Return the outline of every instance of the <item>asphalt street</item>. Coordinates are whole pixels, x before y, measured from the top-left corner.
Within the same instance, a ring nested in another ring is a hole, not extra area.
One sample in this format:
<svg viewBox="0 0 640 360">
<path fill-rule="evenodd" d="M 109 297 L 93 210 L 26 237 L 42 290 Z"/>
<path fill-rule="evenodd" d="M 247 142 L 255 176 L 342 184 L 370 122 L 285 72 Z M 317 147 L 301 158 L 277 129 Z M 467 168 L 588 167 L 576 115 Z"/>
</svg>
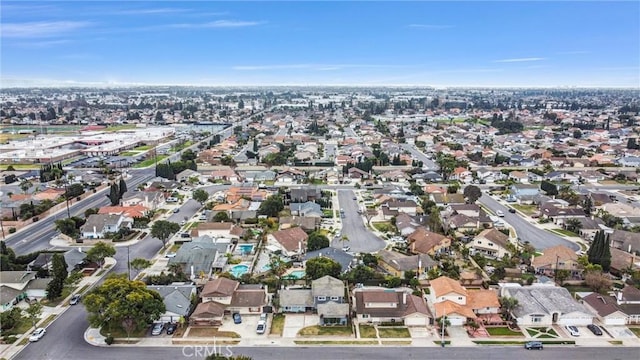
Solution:
<svg viewBox="0 0 640 360">
<path fill-rule="evenodd" d="M 508 208 L 497 201 L 488 195 L 483 193 L 479 201 L 483 205 L 494 212 L 501 210 L 504 214 L 504 221 L 514 227 L 517 231 L 517 235 L 523 243 L 527 241 L 537 249 L 540 250 L 559 245 L 564 245 L 576 251 L 580 250 L 580 246 L 548 231 L 539 228 L 518 214 L 508 213 Z"/>
<path fill-rule="evenodd" d="M 412 156 L 423 162 L 423 168 L 427 168 L 430 170 L 438 170 L 438 165 L 432 160 L 423 153 L 424 152 L 419 151 L 415 145 L 404 143 L 406 144 L 401 144 L 402 149 L 410 152 Z"/>
<path fill-rule="evenodd" d="M 345 241 L 343 245 L 351 247 L 350 251 L 355 253 L 362 252 L 364 253 L 375 252 L 384 248 L 386 244 L 383 240 L 378 237 L 365 227 L 364 219 L 358 212 L 359 206 L 357 200 L 353 200 L 355 193 L 351 190 L 338 190 L 338 198 L 340 206 L 344 210 L 345 216 L 342 220 L 342 230 L 340 237 L 344 235 L 348 237 L 349 241 Z M 342 240 L 332 240 L 332 247 L 342 248 Z"/>
</svg>

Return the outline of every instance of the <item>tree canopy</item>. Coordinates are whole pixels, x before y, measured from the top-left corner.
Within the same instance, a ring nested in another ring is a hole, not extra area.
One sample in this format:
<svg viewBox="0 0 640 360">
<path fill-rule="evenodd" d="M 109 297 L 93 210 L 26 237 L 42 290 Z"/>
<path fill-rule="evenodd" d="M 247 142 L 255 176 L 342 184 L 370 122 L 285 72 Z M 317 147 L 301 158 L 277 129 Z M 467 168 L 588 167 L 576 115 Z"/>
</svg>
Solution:
<svg viewBox="0 0 640 360">
<path fill-rule="evenodd" d="M 159 220 L 154 223 L 151 229 L 151 235 L 157 238 L 162 241 L 164 247 L 166 247 L 166 242 L 173 234 L 177 233 L 180 229 L 180 225 L 177 223 L 164 220 Z"/>
<path fill-rule="evenodd" d="M 121 328 L 127 332 L 128 336 L 134 331 L 140 330 L 159 318 L 165 311 L 165 306 L 163 300 L 157 291 L 148 289 L 145 283 L 140 281 L 130 281 L 123 274 L 108 276 L 103 284 L 95 289 L 85 296 L 83 302 L 89 314 L 89 323 L 95 327 Z"/>
<path fill-rule="evenodd" d="M 476 202 L 482 195 L 482 193 L 479 187 L 473 185 L 469 185 L 464 188 L 463 193 L 464 197 L 472 204 Z"/>
<path fill-rule="evenodd" d="M 328 238 L 324 235 L 317 231 L 310 234 L 307 241 L 307 251 L 313 251 L 329 247 L 330 243 Z"/>
<path fill-rule="evenodd" d="M 337 262 L 329 258 L 325 257 L 318 257 L 310 259 L 306 262 L 306 275 L 308 279 L 313 280 L 320 278 L 327 275 L 335 277 L 339 277 L 341 270 L 341 265 Z"/>
<path fill-rule="evenodd" d="M 260 204 L 258 211 L 258 215 L 265 215 L 271 217 L 277 217 L 280 211 L 282 211 L 284 208 L 282 197 L 278 195 L 272 195 Z"/>
<path fill-rule="evenodd" d="M 114 246 L 110 244 L 100 241 L 87 251 L 86 257 L 91 261 L 97 262 L 101 268 L 104 264 L 104 260 L 106 257 L 110 257 L 116 254 L 116 250 Z"/>
<path fill-rule="evenodd" d="M 201 204 L 203 204 L 207 201 L 209 197 L 209 193 L 205 190 L 201 189 L 197 189 L 193 191 L 192 198 L 197 201 Z"/>
</svg>

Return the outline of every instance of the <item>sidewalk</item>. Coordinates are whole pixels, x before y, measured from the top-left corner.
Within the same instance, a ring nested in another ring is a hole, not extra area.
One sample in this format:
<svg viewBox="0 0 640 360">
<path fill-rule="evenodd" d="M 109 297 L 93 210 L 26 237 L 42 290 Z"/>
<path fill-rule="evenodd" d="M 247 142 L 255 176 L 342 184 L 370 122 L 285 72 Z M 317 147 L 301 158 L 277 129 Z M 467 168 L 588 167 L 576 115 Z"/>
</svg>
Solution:
<svg viewBox="0 0 640 360">
<path fill-rule="evenodd" d="M 69 301 L 76 294 L 83 294 L 90 290 L 92 286 L 107 275 L 110 271 L 101 271 L 99 270 L 90 276 L 83 278 L 78 284 L 75 291 L 66 298 L 61 301 L 57 306 L 53 307 L 43 306 L 43 311 L 41 319 L 36 323 L 36 328 L 42 327 L 46 328 L 54 322 L 58 316 L 62 314 L 70 308 Z M 0 351 L 0 358 L 5 359 L 10 359 L 17 355 L 24 347 L 24 345 L 19 345 L 24 341 L 26 342 L 33 331 L 33 327 L 29 331 L 18 337 L 14 343 L 10 345 L 4 345 Z M 112 258 L 105 258 L 105 266 L 109 266 L 109 270 L 116 264 L 116 260 Z M 54 315 L 57 317 L 49 321 L 50 315 Z"/>
</svg>

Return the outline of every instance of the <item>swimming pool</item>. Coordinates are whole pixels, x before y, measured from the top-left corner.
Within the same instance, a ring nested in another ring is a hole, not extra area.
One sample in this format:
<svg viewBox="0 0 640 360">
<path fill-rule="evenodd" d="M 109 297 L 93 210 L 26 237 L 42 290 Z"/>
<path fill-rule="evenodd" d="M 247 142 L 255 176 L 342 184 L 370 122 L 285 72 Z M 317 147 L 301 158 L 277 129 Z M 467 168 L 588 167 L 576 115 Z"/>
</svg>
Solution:
<svg viewBox="0 0 640 360">
<path fill-rule="evenodd" d="M 305 277 L 305 271 L 303 270 L 295 270 L 284 276 L 284 278 L 293 279 L 301 279 Z"/>
<path fill-rule="evenodd" d="M 248 265 L 240 264 L 232 267 L 230 271 L 233 276 L 237 278 L 238 278 L 247 273 L 249 269 L 249 267 Z"/>
<path fill-rule="evenodd" d="M 243 254 L 249 254 L 253 251 L 254 245 L 252 244 L 238 244 L 236 248 Z"/>
</svg>

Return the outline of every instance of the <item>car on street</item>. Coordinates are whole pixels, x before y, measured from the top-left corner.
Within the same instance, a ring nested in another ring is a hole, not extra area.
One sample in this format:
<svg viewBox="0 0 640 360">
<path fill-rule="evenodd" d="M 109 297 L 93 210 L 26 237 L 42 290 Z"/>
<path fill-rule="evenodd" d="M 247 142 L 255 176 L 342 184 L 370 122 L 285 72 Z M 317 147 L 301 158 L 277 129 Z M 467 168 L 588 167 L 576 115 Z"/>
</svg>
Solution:
<svg viewBox="0 0 640 360">
<path fill-rule="evenodd" d="M 264 334 L 266 330 L 266 322 L 262 320 L 260 320 L 257 324 L 256 333 L 259 334 Z"/>
<path fill-rule="evenodd" d="M 71 304 L 69 305 L 76 305 L 80 302 L 81 296 L 79 294 L 75 294 L 71 299 L 69 303 Z"/>
<path fill-rule="evenodd" d="M 176 257 L 177 254 L 174 252 L 170 252 L 164 255 L 166 256 L 164 257 L 168 258 L 172 258 Z"/>
<path fill-rule="evenodd" d="M 350 246 L 343 246 L 342 249 L 345 253 L 346 252 L 350 251 L 351 247 L 350 249 Z"/>
<path fill-rule="evenodd" d="M 151 335 L 156 336 L 161 335 L 162 332 L 164 328 L 164 324 L 162 323 L 155 323 L 152 328 L 152 330 Z"/>
<path fill-rule="evenodd" d="M 543 345 L 542 342 L 538 341 L 528 341 L 530 342 L 526 342 L 524 346 L 525 349 L 530 350 L 534 349 L 541 350 L 543 349 Z"/>
<path fill-rule="evenodd" d="M 242 323 L 242 319 L 240 314 L 238 313 L 234 313 L 233 316 L 234 324 L 240 324 Z"/>
<path fill-rule="evenodd" d="M 353 200 L 356 201 L 357 201 L 357 197 L 353 197 Z"/>
<path fill-rule="evenodd" d="M 173 213 L 178 213 L 180 210 L 180 208 L 174 208 L 173 211 Z"/>
<path fill-rule="evenodd" d="M 516 209 L 512 208 L 509 208 L 508 212 L 509 211 L 511 213 L 516 213 Z"/>
<path fill-rule="evenodd" d="M 574 326 L 569 325 L 565 326 L 565 328 L 570 335 L 576 337 L 580 336 L 579 330 Z"/>
<path fill-rule="evenodd" d="M 594 335 L 598 336 L 602 336 L 603 334 L 602 330 L 596 325 L 592 324 L 588 324 L 587 327 Z"/>
<path fill-rule="evenodd" d="M 186 223 L 185 219 L 184 221 L 183 219 L 180 223 L 180 226 L 184 226 Z"/>
<path fill-rule="evenodd" d="M 40 340 L 46 333 L 46 330 L 43 328 L 38 328 L 30 335 L 29 340 L 31 342 L 36 342 Z"/>
<path fill-rule="evenodd" d="M 504 217 L 505 216 L 504 212 L 500 211 L 502 210 L 497 210 L 496 213 L 496 215 L 500 217 Z"/>
<path fill-rule="evenodd" d="M 168 335 L 173 335 L 177 328 L 177 324 L 175 323 L 169 323 L 166 329 L 166 334 Z"/>
</svg>

